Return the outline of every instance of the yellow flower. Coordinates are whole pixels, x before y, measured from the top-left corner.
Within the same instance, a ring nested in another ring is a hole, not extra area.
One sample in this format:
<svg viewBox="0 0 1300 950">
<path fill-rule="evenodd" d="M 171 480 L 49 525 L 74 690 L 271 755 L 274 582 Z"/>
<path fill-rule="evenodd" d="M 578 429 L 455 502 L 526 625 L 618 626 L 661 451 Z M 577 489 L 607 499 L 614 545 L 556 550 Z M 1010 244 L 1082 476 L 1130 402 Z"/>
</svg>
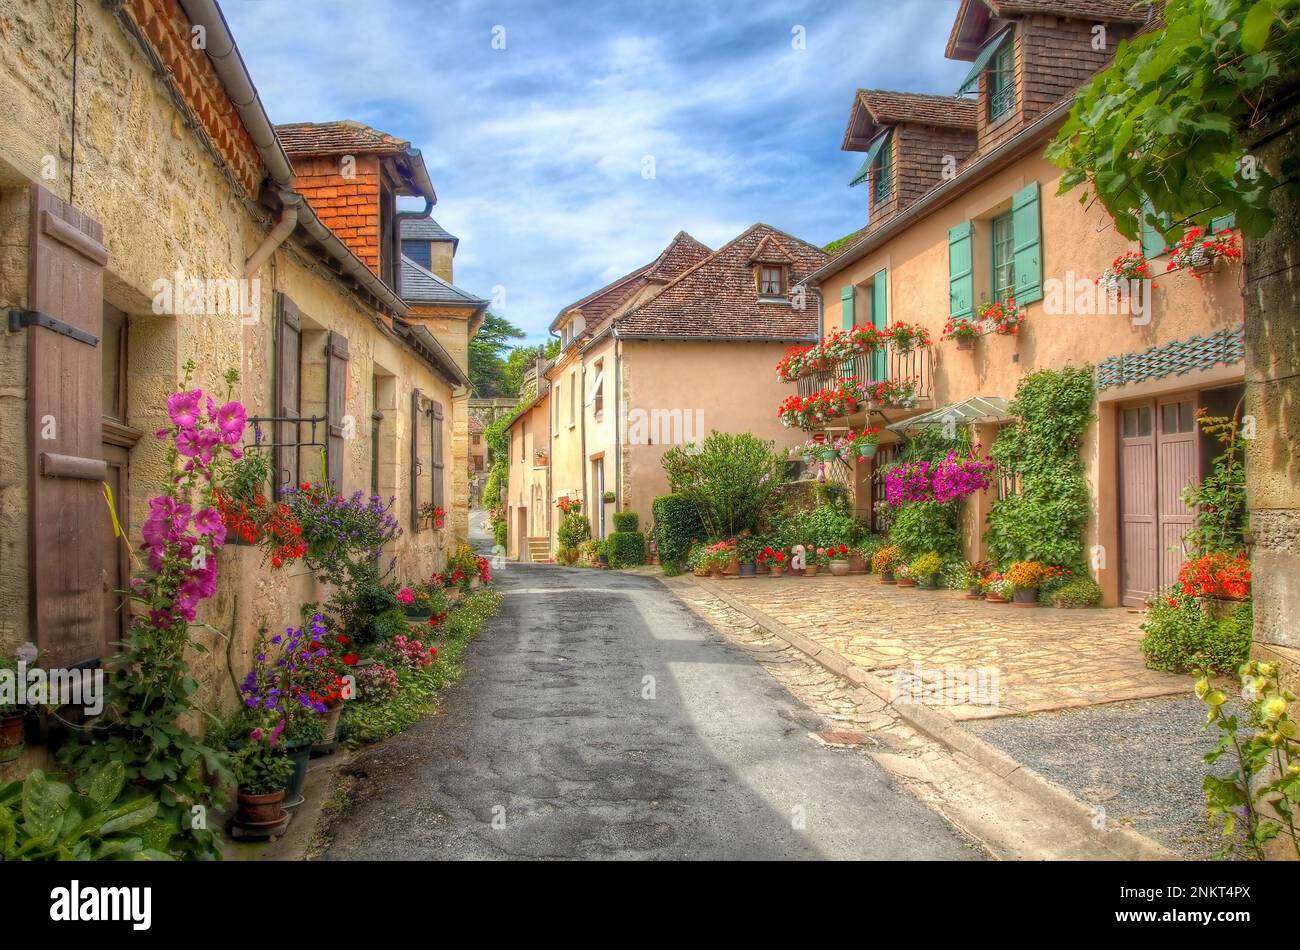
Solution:
<svg viewBox="0 0 1300 950">
<path fill-rule="evenodd" d="M 1281 696 L 1274 696 L 1265 700 L 1261 706 L 1261 712 L 1265 720 L 1269 722 L 1275 722 L 1287 713 L 1287 703 Z"/>
</svg>

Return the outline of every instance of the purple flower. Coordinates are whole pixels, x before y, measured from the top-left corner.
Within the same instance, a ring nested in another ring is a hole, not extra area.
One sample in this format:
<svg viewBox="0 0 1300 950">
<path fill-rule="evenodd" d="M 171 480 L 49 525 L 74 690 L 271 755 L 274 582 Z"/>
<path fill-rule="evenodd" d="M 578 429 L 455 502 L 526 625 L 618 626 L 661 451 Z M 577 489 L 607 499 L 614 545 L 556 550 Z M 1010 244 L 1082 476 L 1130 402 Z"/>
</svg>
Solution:
<svg viewBox="0 0 1300 950">
<path fill-rule="evenodd" d="M 183 391 L 172 394 L 167 401 L 167 408 L 169 417 L 174 424 L 182 429 L 191 429 L 198 424 L 203 395 L 201 390 L 196 389 L 191 391 Z"/>
</svg>

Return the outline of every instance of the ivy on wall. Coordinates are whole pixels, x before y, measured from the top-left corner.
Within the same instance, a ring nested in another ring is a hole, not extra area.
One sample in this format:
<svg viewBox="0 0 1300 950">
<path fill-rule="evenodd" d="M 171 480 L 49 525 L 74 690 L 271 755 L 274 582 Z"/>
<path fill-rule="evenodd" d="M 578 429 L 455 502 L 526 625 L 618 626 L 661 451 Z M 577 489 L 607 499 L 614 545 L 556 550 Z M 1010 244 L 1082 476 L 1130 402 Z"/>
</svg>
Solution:
<svg viewBox="0 0 1300 950">
<path fill-rule="evenodd" d="M 1010 409 L 1019 421 L 1002 429 L 990 452 L 1005 476 L 1016 476 L 1020 492 L 992 504 L 985 536 L 991 556 L 1002 565 L 1027 558 L 1079 570 L 1085 565 L 1082 533 L 1089 515 L 1090 503 L 1080 450 L 1083 433 L 1093 418 L 1093 368 L 1088 367 L 1038 371 L 1022 379 Z"/>
</svg>

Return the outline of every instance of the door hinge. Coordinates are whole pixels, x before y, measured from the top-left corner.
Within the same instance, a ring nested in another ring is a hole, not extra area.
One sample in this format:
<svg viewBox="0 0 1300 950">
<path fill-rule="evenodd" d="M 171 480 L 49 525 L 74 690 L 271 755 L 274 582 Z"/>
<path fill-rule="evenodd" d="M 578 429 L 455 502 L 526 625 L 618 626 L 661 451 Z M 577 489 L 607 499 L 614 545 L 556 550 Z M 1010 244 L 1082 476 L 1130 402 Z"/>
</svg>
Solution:
<svg viewBox="0 0 1300 950">
<path fill-rule="evenodd" d="M 39 326 L 72 338 L 80 342 L 93 346 L 99 346 L 99 337 L 39 311 L 12 309 L 8 311 L 9 329 L 14 332 L 26 327 Z"/>
</svg>

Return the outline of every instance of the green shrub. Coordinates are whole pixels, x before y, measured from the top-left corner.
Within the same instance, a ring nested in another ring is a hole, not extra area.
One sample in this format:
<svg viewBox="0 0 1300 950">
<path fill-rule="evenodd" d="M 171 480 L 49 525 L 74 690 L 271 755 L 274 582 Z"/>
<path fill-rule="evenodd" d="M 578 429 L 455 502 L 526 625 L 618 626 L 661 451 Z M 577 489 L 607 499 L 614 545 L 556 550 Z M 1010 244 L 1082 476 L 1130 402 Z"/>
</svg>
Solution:
<svg viewBox="0 0 1300 950">
<path fill-rule="evenodd" d="M 929 551 L 915 558 L 910 565 L 912 576 L 922 579 L 928 579 L 942 570 L 944 563 L 942 556 L 934 551 Z"/>
<path fill-rule="evenodd" d="M 770 509 L 770 503 L 785 478 L 785 455 L 773 452 L 773 443 L 746 433 L 733 435 L 714 431 L 697 446 L 671 448 L 664 455 L 662 461 L 672 492 L 684 495 L 694 506 L 709 538 L 732 538 L 746 531 L 754 532 L 761 528 L 760 522 Z"/>
<path fill-rule="evenodd" d="M 703 536 L 703 529 L 693 503 L 683 495 L 671 494 L 656 498 L 652 505 L 657 553 L 662 564 L 681 565 L 687 560 L 692 543 Z"/>
<path fill-rule="evenodd" d="M 955 554 L 960 551 L 960 535 L 953 505 L 934 502 L 917 502 L 904 505 L 895 511 L 889 534 L 889 543 L 902 549 L 905 558 L 912 558 L 929 551 L 938 552 L 941 556 Z"/>
<path fill-rule="evenodd" d="M 610 566 L 616 568 L 644 565 L 646 557 L 646 542 L 644 534 L 638 531 L 626 531 L 620 530 L 611 533 L 608 537 L 606 547 Z"/>
<path fill-rule="evenodd" d="M 577 548 L 581 542 L 590 538 L 591 534 L 590 522 L 586 516 L 578 513 L 573 513 L 566 516 L 557 529 L 557 535 L 559 543 L 562 548 Z"/>
<path fill-rule="evenodd" d="M 612 517 L 614 528 L 616 532 L 634 532 L 638 530 L 639 519 L 637 513 L 629 511 L 614 512 Z"/>
<path fill-rule="evenodd" d="M 1065 608 L 1079 608 L 1096 607 L 1101 604 L 1103 597 L 1102 591 L 1098 584 L 1089 577 L 1080 577 L 1069 581 L 1047 595 L 1054 606 Z"/>
<path fill-rule="evenodd" d="M 1216 619 L 1194 598 L 1176 595 L 1168 598 L 1160 597 L 1152 604 L 1142 625 L 1145 635 L 1141 645 L 1149 668 L 1173 672 L 1186 672 L 1201 668 L 1224 674 L 1234 673 L 1248 658 L 1253 632 L 1253 612 L 1249 602 L 1235 607 L 1221 619 Z"/>
<path fill-rule="evenodd" d="M 777 533 L 784 545 L 800 544 L 822 546 L 833 544 L 855 544 L 861 534 L 861 524 L 841 507 L 833 504 L 819 505 L 810 511 L 796 511 L 784 518 L 778 526 Z"/>
<path fill-rule="evenodd" d="M 503 518 L 494 519 L 492 526 L 494 539 L 495 544 L 504 547 L 507 542 L 507 521 Z"/>
</svg>

